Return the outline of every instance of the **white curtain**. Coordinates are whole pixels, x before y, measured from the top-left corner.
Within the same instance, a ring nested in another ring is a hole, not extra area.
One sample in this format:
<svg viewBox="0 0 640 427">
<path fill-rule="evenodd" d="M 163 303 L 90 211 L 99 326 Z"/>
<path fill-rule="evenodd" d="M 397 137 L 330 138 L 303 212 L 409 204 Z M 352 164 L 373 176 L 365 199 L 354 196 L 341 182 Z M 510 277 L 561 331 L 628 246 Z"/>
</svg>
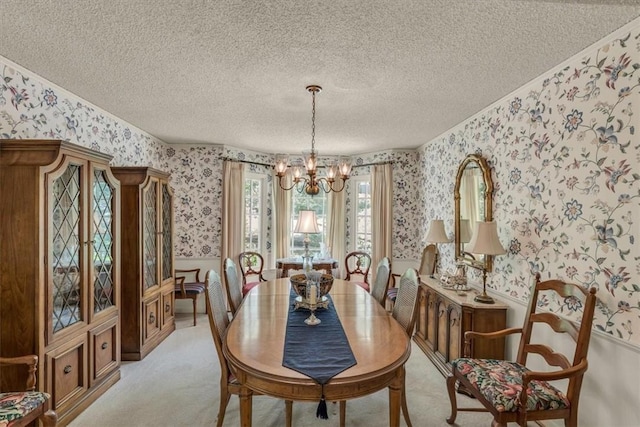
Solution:
<svg viewBox="0 0 640 427">
<path fill-rule="evenodd" d="M 346 208 L 345 204 L 346 190 L 339 192 L 332 192 L 328 194 L 328 228 L 326 236 L 327 249 L 333 259 L 337 260 L 340 267 L 331 273 L 337 277 L 344 277 L 340 271 L 346 254 L 345 241 L 345 233 L 346 217 L 345 212 Z"/>
<path fill-rule="evenodd" d="M 274 231 L 274 241 L 273 241 L 275 257 L 276 259 L 288 257 L 290 252 L 291 221 L 292 201 L 291 191 L 286 191 L 281 188 L 277 177 L 274 170 L 273 179 L 273 207 L 272 212 Z M 292 177 L 289 169 L 283 179 L 283 185 L 287 188 L 291 186 L 292 182 Z M 276 276 L 280 277 L 279 271 Z"/>
<path fill-rule="evenodd" d="M 244 164 L 238 162 L 224 161 L 222 204 L 222 246 L 221 251 L 222 263 L 225 258 L 230 258 L 237 264 L 239 255 L 243 250 L 244 227 L 245 223 L 244 180 Z"/>
<path fill-rule="evenodd" d="M 392 197 L 393 182 L 392 175 L 392 164 L 374 165 L 371 182 L 372 202 L 372 270 L 374 270 L 378 263 L 383 257 L 388 256 L 392 261 L 392 227 L 393 219 L 392 215 L 393 211 L 392 206 L 393 202 Z"/>
</svg>

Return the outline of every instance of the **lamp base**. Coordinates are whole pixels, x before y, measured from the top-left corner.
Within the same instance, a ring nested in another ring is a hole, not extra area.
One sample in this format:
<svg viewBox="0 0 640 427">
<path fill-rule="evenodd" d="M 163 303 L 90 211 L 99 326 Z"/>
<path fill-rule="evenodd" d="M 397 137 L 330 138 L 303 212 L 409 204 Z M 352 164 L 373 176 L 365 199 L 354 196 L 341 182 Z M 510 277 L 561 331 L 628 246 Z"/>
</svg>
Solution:
<svg viewBox="0 0 640 427">
<path fill-rule="evenodd" d="M 487 304 L 491 304 L 495 303 L 495 300 L 491 297 L 485 293 L 477 295 L 474 299 L 474 301 Z"/>
</svg>

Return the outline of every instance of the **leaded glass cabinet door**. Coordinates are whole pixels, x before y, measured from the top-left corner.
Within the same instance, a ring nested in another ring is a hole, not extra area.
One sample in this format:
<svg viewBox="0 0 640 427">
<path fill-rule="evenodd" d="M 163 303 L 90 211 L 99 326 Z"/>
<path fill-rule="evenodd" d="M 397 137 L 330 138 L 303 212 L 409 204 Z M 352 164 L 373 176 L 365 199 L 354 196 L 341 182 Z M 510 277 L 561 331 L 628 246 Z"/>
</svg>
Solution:
<svg viewBox="0 0 640 427">
<path fill-rule="evenodd" d="M 92 172 L 91 193 L 91 216 L 90 220 L 91 240 L 89 258 L 92 262 L 93 304 L 93 313 L 97 314 L 116 305 L 116 257 L 115 234 L 116 187 L 111 181 L 108 173 L 105 169 L 94 168 Z"/>
<path fill-rule="evenodd" d="M 173 251 L 172 226 L 173 220 L 172 216 L 173 196 L 168 183 L 163 182 L 161 186 L 162 191 L 161 198 L 162 245 L 162 281 L 163 283 L 173 277 Z"/>
<path fill-rule="evenodd" d="M 86 252 L 84 242 L 85 232 L 82 219 L 83 209 L 83 199 L 82 178 L 86 168 L 86 163 L 72 161 L 63 166 L 62 173 L 52 173 L 48 180 L 48 208 L 51 221 L 49 229 L 50 237 L 50 259 L 48 264 L 51 281 L 50 291 L 52 295 L 50 316 L 51 330 L 53 334 L 84 320 L 85 316 L 83 304 L 84 274 L 82 267 Z"/>
<path fill-rule="evenodd" d="M 158 181 L 155 179 L 151 179 L 148 184 L 143 190 L 142 204 L 143 228 L 143 292 L 150 288 L 158 285 L 158 234 L 160 225 L 158 222 Z"/>
</svg>

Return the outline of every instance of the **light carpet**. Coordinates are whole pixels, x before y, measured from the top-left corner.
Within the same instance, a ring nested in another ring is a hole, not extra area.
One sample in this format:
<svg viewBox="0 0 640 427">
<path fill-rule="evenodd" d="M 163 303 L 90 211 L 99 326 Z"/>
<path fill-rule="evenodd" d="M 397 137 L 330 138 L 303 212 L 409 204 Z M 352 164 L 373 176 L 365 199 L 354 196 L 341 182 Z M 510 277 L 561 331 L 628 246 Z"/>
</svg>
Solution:
<svg viewBox="0 0 640 427">
<path fill-rule="evenodd" d="M 171 426 L 215 426 L 219 400 L 220 367 L 210 332 L 206 314 L 198 315 L 197 326 L 193 327 L 191 314 L 178 314 L 176 321 L 177 329 L 142 361 L 122 363 L 120 380 L 68 425 L 72 427 Z M 413 343 L 411 356 L 406 365 L 407 401 L 412 424 L 417 427 L 432 426 L 447 426 L 445 419 L 451 413 L 446 388 L 445 379 L 419 348 Z M 388 425 L 388 391 L 386 390 L 348 401 L 346 425 L 355 427 L 362 426 L 372 427 Z M 266 396 L 254 396 L 253 401 L 253 425 L 257 427 L 285 426 L 284 401 Z M 315 418 L 317 403 L 293 402 L 293 425 L 297 427 L 339 427 L 338 404 L 328 403 L 329 420 Z M 491 424 L 492 417 L 486 413 L 459 413 L 455 425 L 467 427 L 485 427 Z M 240 426 L 238 396 L 232 396 L 226 411 L 224 426 Z M 480 406 L 472 399 L 459 395 L 459 406 Z M 401 416 L 401 426 L 405 424 Z"/>
</svg>

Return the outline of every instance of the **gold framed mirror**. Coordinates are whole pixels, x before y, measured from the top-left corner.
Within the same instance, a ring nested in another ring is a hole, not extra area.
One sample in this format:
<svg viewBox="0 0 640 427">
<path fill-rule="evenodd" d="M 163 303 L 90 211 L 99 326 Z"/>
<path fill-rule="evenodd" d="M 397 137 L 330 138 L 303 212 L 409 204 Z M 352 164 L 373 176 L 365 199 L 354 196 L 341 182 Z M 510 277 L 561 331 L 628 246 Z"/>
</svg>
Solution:
<svg viewBox="0 0 640 427">
<path fill-rule="evenodd" d="M 491 271 L 492 263 L 492 256 L 470 254 L 464 250 L 464 246 L 470 242 L 476 221 L 492 221 L 492 207 L 493 185 L 490 169 L 486 160 L 479 155 L 469 154 L 458 167 L 454 191 L 455 215 L 454 219 L 455 241 L 455 253 L 456 261 L 478 268 L 483 268 L 487 271 Z"/>
</svg>

